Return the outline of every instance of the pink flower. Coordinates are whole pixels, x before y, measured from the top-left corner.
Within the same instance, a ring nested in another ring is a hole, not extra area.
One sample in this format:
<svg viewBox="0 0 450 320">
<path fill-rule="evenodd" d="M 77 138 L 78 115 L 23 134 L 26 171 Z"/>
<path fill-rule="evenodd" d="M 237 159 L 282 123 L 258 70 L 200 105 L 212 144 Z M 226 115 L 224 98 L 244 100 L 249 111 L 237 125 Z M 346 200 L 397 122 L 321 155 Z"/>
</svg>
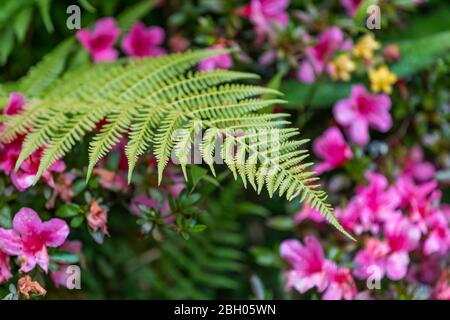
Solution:
<svg viewBox="0 0 450 320">
<path fill-rule="evenodd" d="M 386 268 L 387 276 L 392 280 L 400 280 L 406 276 L 409 263 L 409 259 L 408 252 L 415 250 L 418 246 L 421 235 L 420 230 L 405 217 L 399 217 L 399 218 L 386 222 L 385 227 L 385 233 L 390 250 L 390 253 L 386 262 Z"/>
<path fill-rule="evenodd" d="M 210 57 L 203 60 L 199 63 L 199 70 L 203 71 L 208 72 L 212 71 L 216 69 L 229 69 L 232 65 L 233 61 L 231 55 L 227 53 L 223 53 L 225 54 L 221 54 Z M 210 50 L 217 49 L 224 49 L 224 45 L 218 44 L 210 48 Z"/>
<path fill-rule="evenodd" d="M 21 272 L 30 272 L 37 264 L 46 272 L 48 271 L 49 257 L 47 251 L 47 247 L 58 247 L 62 245 L 66 239 L 69 233 L 69 228 L 65 221 L 55 218 L 43 223 L 36 212 L 29 208 L 23 208 L 18 211 L 13 220 L 13 229 L 9 229 L 0 228 L 0 249 L 10 256 L 18 256 L 21 263 Z"/>
<path fill-rule="evenodd" d="M 130 31 L 124 38 L 121 46 L 125 53 L 130 56 L 135 57 L 143 57 L 150 56 L 154 57 L 162 55 L 166 53 L 165 50 L 160 47 L 164 40 L 165 35 L 164 30 L 160 27 L 156 26 L 152 26 L 147 28 L 142 22 L 136 22 L 132 27 Z"/>
<path fill-rule="evenodd" d="M 103 235 L 109 235 L 107 226 L 108 220 L 108 211 L 107 209 L 100 206 L 97 201 L 93 200 L 92 200 L 90 204 L 89 215 L 88 213 L 87 220 L 88 224 L 91 229 L 95 232 L 99 229 L 101 231 Z"/>
<path fill-rule="evenodd" d="M 351 300 L 355 298 L 358 294 L 356 286 L 353 277 L 352 277 L 349 269 L 335 266 L 331 268 L 330 283 L 328 287 L 322 296 L 322 300 Z"/>
<path fill-rule="evenodd" d="M 315 81 L 316 77 L 324 71 L 331 72 L 330 66 L 328 63 L 329 60 L 337 50 L 351 48 L 351 43 L 347 41 L 344 41 L 344 33 L 337 27 L 332 27 L 323 31 L 319 36 L 317 44 L 314 46 L 306 49 L 305 54 L 306 58 L 302 62 L 297 72 L 297 79 L 306 83 L 311 83 Z"/>
<path fill-rule="evenodd" d="M 317 223 L 325 222 L 326 218 L 319 213 L 316 209 L 313 209 L 309 206 L 305 204 L 299 212 L 295 214 L 294 219 L 297 224 L 300 224 L 303 220 L 308 219 L 309 219 Z"/>
<path fill-rule="evenodd" d="M 251 21 L 255 27 L 258 42 L 262 41 L 266 35 L 272 33 L 272 25 L 275 24 L 281 26 L 287 26 L 289 19 L 288 14 L 286 11 L 290 1 L 288 0 L 251 0 L 248 4 L 242 8 L 239 9 L 238 13 Z"/>
<path fill-rule="evenodd" d="M 352 17 L 354 16 L 362 0 L 341 0 L 341 5 L 345 7 L 346 10 L 348 15 Z"/>
<path fill-rule="evenodd" d="M 440 210 L 436 210 L 426 221 L 431 230 L 424 243 L 423 247 L 423 251 L 425 255 L 430 255 L 436 253 L 444 257 L 448 252 L 450 248 L 450 231 L 448 226 L 449 220 L 444 211 L 449 209 L 443 206 Z"/>
<path fill-rule="evenodd" d="M 312 236 L 307 236 L 304 241 L 304 245 L 300 242 L 296 240 L 286 240 L 282 242 L 280 249 L 280 255 L 291 264 L 292 269 L 286 273 L 287 287 L 289 288 L 294 287 L 298 292 L 303 293 L 314 287 L 320 292 L 324 291 L 328 286 L 330 279 L 330 273 L 333 263 L 325 259 L 322 247 L 316 238 Z"/>
<path fill-rule="evenodd" d="M 359 210 L 359 223 L 352 229 L 358 234 L 359 234 L 365 231 L 370 231 L 375 234 L 378 233 L 380 224 L 395 217 L 400 214 L 397 210 L 400 204 L 400 198 L 395 187 L 389 187 L 387 179 L 381 174 L 369 171 L 364 175 L 369 182 L 368 186 L 358 186 L 356 189 L 356 195 L 352 202 L 355 202 L 353 210 Z"/>
<path fill-rule="evenodd" d="M 438 203 L 442 193 L 438 189 L 438 182 L 434 180 L 419 184 L 415 182 L 410 176 L 402 175 L 397 180 L 396 189 L 401 198 L 401 207 L 407 209 L 411 220 L 415 222 L 421 229 L 422 233 L 426 233 L 428 230 L 430 221 L 434 219 L 433 217 L 438 209 Z"/>
<path fill-rule="evenodd" d="M 20 112 L 25 104 L 25 99 L 20 93 L 14 92 L 10 94 L 9 99 L 8 105 L 6 107 L 3 111 L 3 114 L 8 115 L 14 115 Z"/>
<path fill-rule="evenodd" d="M 117 27 L 115 19 L 111 17 L 107 17 L 98 20 L 95 25 L 93 31 L 89 31 L 88 29 L 84 28 L 77 32 L 76 36 L 85 49 L 90 53 L 94 61 L 98 62 L 115 60 L 118 55 L 118 51 L 112 47 L 117 40 L 120 34 L 120 29 Z"/>
<path fill-rule="evenodd" d="M 42 151 L 36 151 L 28 158 L 22 163 L 19 170 L 11 174 L 11 179 L 13 183 L 19 191 L 23 191 L 27 188 L 31 187 L 33 180 L 37 173 L 42 155 Z M 65 163 L 61 160 L 57 160 L 44 172 L 42 176 L 46 181 L 49 186 L 53 188 L 55 187 L 54 178 L 53 180 L 52 172 L 59 173 L 63 172 L 66 168 Z"/>
<path fill-rule="evenodd" d="M 402 172 L 402 176 L 407 176 L 415 179 L 419 181 L 425 181 L 431 179 L 435 174 L 435 166 L 430 162 L 424 161 L 423 151 L 420 146 L 416 145 L 410 151 L 405 160 L 405 164 Z"/>
<path fill-rule="evenodd" d="M 353 157 L 352 151 L 345 141 L 343 136 L 340 131 L 337 127 L 330 127 L 319 137 L 315 140 L 313 145 L 313 149 L 316 155 L 324 161 L 316 165 L 315 170 L 319 174 L 325 171 L 331 170 L 340 166 Z"/>
<path fill-rule="evenodd" d="M 449 271 L 447 270 L 442 273 L 435 287 L 432 292 L 432 298 L 438 300 L 450 300 L 450 287 L 449 283 L 450 283 Z"/>
<path fill-rule="evenodd" d="M 0 251 L 0 284 L 7 281 L 12 277 L 10 265 L 10 260 L 8 255 L 1 250 Z"/>
<path fill-rule="evenodd" d="M 13 171 L 20 152 L 23 138 L 19 138 L 5 145 L 0 144 L 0 170 L 9 175 L 13 184 L 19 191 L 23 191 L 31 186 L 38 171 L 40 161 L 42 154 L 42 150 L 38 150 L 34 152 L 26 159 L 22 163 L 20 167 L 17 171 Z M 44 172 L 42 176 L 50 187 L 54 188 L 55 184 L 53 179 L 52 172 L 60 173 L 64 171 L 66 167 L 64 161 L 59 160 L 54 163 Z"/>
<path fill-rule="evenodd" d="M 60 268 L 59 270 L 51 270 L 50 275 L 54 284 L 58 288 L 62 286 L 63 287 L 67 287 L 67 283 L 68 277 L 67 269 L 70 265 L 62 264 L 58 264 Z M 78 254 L 81 254 L 82 245 L 81 241 L 74 240 L 76 241 L 66 241 L 59 249 L 70 253 Z"/>
<path fill-rule="evenodd" d="M 365 248 L 359 251 L 355 257 L 353 261 L 357 266 L 353 271 L 353 273 L 357 278 L 362 279 L 366 279 L 371 276 L 373 279 L 380 280 L 384 277 L 386 270 L 386 257 L 389 252 L 389 247 L 387 243 L 379 240 L 375 238 L 367 238 L 365 242 Z"/>
<path fill-rule="evenodd" d="M 348 129 L 351 140 L 360 145 L 366 145 L 369 141 L 369 126 L 374 128 L 382 132 L 386 132 L 392 127 L 392 119 L 389 111 L 391 107 L 391 102 L 389 97 L 383 94 L 373 95 L 368 92 L 363 85 L 353 85 L 350 98 L 341 100 L 336 103 L 333 110 L 334 116 L 337 122 Z"/>
</svg>

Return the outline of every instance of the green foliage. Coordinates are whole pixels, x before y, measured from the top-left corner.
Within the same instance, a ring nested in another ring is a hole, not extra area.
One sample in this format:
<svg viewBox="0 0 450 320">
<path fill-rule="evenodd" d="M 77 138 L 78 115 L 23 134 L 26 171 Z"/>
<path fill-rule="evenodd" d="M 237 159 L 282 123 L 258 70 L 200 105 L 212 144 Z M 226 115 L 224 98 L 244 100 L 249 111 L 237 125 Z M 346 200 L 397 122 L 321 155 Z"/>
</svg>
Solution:
<svg viewBox="0 0 450 320">
<path fill-rule="evenodd" d="M 12 51 L 16 43 L 20 44 L 24 42 L 26 33 L 32 21 L 33 13 L 34 10 L 39 10 L 41 18 L 48 32 L 53 32 L 53 25 L 50 16 L 50 8 L 51 0 L 2 0 L 0 14 L 0 43 L 2 44 L 0 47 L 0 65 L 4 65 Z"/>
<path fill-rule="evenodd" d="M 401 60 L 396 64 L 392 66 L 392 71 L 401 77 L 412 75 L 432 65 L 438 58 L 442 57 L 449 52 L 450 46 L 450 31 L 447 31 L 412 40 L 402 42 L 398 43 L 401 54 Z"/>
<path fill-rule="evenodd" d="M 339 82 L 324 82 L 314 88 L 315 84 L 308 84 L 302 83 L 297 80 L 288 80 L 283 82 L 280 90 L 284 93 L 285 97 L 288 102 L 288 107 L 295 108 L 297 109 L 307 104 L 314 108 L 330 108 L 336 101 L 347 97 L 350 92 L 351 84 Z M 312 90 L 317 90 L 312 96 Z"/>
<path fill-rule="evenodd" d="M 45 91 L 41 89 L 29 91 L 34 95 L 37 91 L 42 94 L 27 104 L 26 111 L 16 116 L 7 117 L 2 141 L 10 141 L 20 134 L 26 134 L 21 153 L 16 164 L 16 171 L 27 157 L 40 148 L 45 148 L 34 183 L 57 160 L 65 155 L 89 132 L 93 131 L 98 123 L 105 118 L 107 122 L 90 142 L 88 178 L 97 162 L 108 153 L 124 134 L 128 133 L 129 141 L 125 149 L 129 165 L 129 181 L 139 157 L 151 147 L 158 161 L 158 177 L 161 182 L 163 171 L 173 151 L 178 156 L 184 173 L 194 132 L 199 128 L 207 130 L 201 145 L 202 158 L 213 170 L 213 151 L 217 140 L 223 133 L 224 139 L 220 154 L 235 177 L 240 176 L 246 187 L 249 183 L 259 194 L 265 186 L 271 196 L 278 190 L 280 195 L 286 194 L 286 199 L 291 200 L 298 196 L 322 213 L 331 224 L 351 238 L 339 224 L 333 213 L 333 208 L 326 202 L 327 194 L 321 190 L 314 173 L 309 169 L 313 163 L 305 163 L 307 152 L 298 148 L 308 140 L 292 140 L 298 133 L 298 129 L 282 128 L 288 122 L 284 120 L 286 114 L 258 114 L 257 111 L 273 104 L 285 102 L 279 99 L 261 99 L 254 96 L 279 94 L 276 90 L 250 85 L 227 83 L 235 80 L 256 78 L 253 74 L 221 70 L 208 73 L 186 71 L 203 59 L 225 52 L 209 50 L 170 55 L 155 59 L 123 60 L 114 63 L 97 65 L 70 72 Z M 277 141 L 268 141 L 268 129 L 277 134 Z M 246 130 L 243 136 L 227 134 L 232 130 Z M 29 77 L 42 73 L 35 71 Z"/>
</svg>

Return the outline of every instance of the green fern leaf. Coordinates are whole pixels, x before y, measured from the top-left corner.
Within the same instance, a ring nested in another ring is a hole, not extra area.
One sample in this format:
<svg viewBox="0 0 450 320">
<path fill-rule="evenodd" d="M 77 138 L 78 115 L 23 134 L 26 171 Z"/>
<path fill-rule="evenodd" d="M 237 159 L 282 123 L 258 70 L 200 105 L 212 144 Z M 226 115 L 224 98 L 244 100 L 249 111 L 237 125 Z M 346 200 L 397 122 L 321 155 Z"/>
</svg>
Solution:
<svg viewBox="0 0 450 320">
<path fill-rule="evenodd" d="M 236 180 L 239 176 L 246 187 L 250 184 L 259 194 L 265 187 L 271 197 L 277 192 L 290 200 L 298 197 L 323 214 L 329 222 L 346 235 L 353 239 L 340 225 L 333 213 L 333 209 L 326 201 L 326 193 L 320 190 L 317 177 L 311 169 L 312 163 L 306 161 L 307 151 L 299 149 L 308 141 L 295 139 L 299 130 L 287 128 L 286 114 L 267 114 L 259 112 L 272 105 L 286 103 L 281 99 L 272 98 L 279 95 L 279 91 L 247 84 L 233 83 L 238 80 L 250 80 L 258 77 L 247 73 L 219 70 L 208 73 L 189 71 L 202 59 L 227 51 L 221 50 L 208 50 L 175 54 L 152 59 L 122 60 L 88 67 L 70 72 L 48 86 L 34 87 L 26 84 L 31 80 L 24 80 L 22 87 L 31 96 L 37 95 L 20 114 L 6 118 L 5 130 L 2 135 L 2 141 L 10 141 L 19 135 L 26 135 L 16 168 L 36 150 L 43 148 L 42 158 L 34 183 L 56 161 L 69 152 L 87 133 L 91 132 L 102 119 L 107 120 L 100 132 L 95 133 L 89 147 L 89 161 L 87 178 L 89 178 L 96 163 L 118 143 L 122 136 L 127 135 L 129 140 L 125 148 L 129 166 L 128 179 L 131 180 L 133 170 L 140 156 L 151 148 L 157 160 L 158 179 L 161 183 L 164 170 L 172 154 L 178 157 L 185 175 L 193 141 L 197 128 L 207 131 L 200 145 L 200 155 L 214 173 L 214 157 L 219 156 L 232 172 Z M 48 66 L 36 70 L 30 74 L 41 75 Z M 220 150 L 215 150 L 217 142 L 223 140 Z M 30 75 L 29 79 L 38 78 Z"/>
</svg>

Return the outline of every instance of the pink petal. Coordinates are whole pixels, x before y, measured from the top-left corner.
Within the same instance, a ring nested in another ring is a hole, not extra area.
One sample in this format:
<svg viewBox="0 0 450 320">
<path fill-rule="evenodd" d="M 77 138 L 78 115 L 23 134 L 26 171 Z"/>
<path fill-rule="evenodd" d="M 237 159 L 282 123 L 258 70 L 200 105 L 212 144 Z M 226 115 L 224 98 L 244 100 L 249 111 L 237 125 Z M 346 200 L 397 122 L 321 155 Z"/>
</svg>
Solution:
<svg viewBox="0 0 450 320">
<path fill-rule="evenodd" d="M 20 236 L 13 230 L 9 230 L 2 228 L 0 228 L 0 249 L 4 252 L 9 255 L 15 256 L 19 255 L 22 251 L 22 244 Z"/>
<path fill-rule="evenodd" d="M 41 250 L 35 253 L 35 263 L 36 263 L 47 273 L 48 273 L 48 269 L 49 261 L 50 261 L 46 247 L 44 246 Z M 22 270 L 25 272 L 28 272 L 24 270 Z"/>
<path fill-rule="evenodd" d="M 314 70 L 310 62 L 306 61 L 303 61 L 297 71 L 297 79 L 303 82 L 308 83 L 312 83 L 314 82 L 316 77 L 315 76 Z"/>
<path fill-rule="evenodd" d="M 34 254 L 24 254 L 20 256 L 20 260 L 22 263 L 20 270 L 22 272 L 28 272 L 32 271 L 35 267 L 37 262 L 35 257 Z"/>
<path fill-rule="evenodd" d="M 2 112 L 6 115 L 13 115 L 18 113 L 22 108 L 25 104 L 25 99 L 20 93 L 14 92 L 10 94 L 9 98 L 9 102 L 7 106 Z"/>
<path fill-rule="evenodd" d="M 30 236 L 39 232 L 41 228 L 42 224 L 41 220 L 39 216 L 33 209 L 25 207 L 19 210 L 16 214 L 13 220 L 13 229 L 22 236 Z"/>
<path fill-rule="evenodd" d="M 35 174 L 26 173 L 21 170 L 17 171 L 19 172 L 12 172 L 10 176 L 11 180 L 14 185 L 19 191 L 23 191 L 28 188 L 32 186 L 35 176 Z"/>
<path fill-rule="evenodd" d="M 407 272 L 407 268 L 410 260 L 408 254 L 405 252 L 398 252 L 390 255 L 387 260 L 386 264 L 386 268 L 387 276 L 392 280 L 399 280 L 405 277 Z"/>
<path fill-rule="evenodd" d="M 60 219 L 54 218 L 42 224 L 41 232 L 41 236 L 45 239 L 45 244 L 50 247 L 57 247 L 63 244 L 69 234 L 69 228 L 66 222 Z"/>
<path fill-rule="evenodd" d="M 147 34 L 150 40 L 149 42 L 150 46 L 157 46 L 161 45 L 164 40 L 165 36 L 165 32 L 163 28 L 156 26 L 152 26 L 147 29 Z"/>
<path fill-rule="evenodd" d="M 107 48 L 107 49 L 99 51 L 96 51 L 92 53 L 93 57 L 93 60 L 96 62 L 103 62 L 114 61 L 118 56 L 118 51 L 115 49 L 111 48 Z"/>
<path fill-rule="evenodd" d="M 76 33 L 76 37 L 80 42 L 82 45 L 86 50 L 90 50 L 91 48 L 90 43 L 90 39 L 91 35 L 89 30 L 85 28 L 83 28 Z"/>
<path fill-rule="evenodd" d="M 351 125 L 349 129 L 349 134 L 351 138 L 351 140 L 358 144 L 363 146 L 367 144 L 370 141 L 368 129 L 368 124 L 365 119 L 359 118 L 361 119 L 355 119 L 354 121 Z"/>
<path fill-rule="evenodd" d="M 299 260 L 300 253 L 303 249 L 302 245 L 299 241 L 295 240 L 286 240 L 281 243 L 280 249 L 280 253 L 281 257 L 282 257 L 293 265 L 297 263 L 301 262 L 301 260 Z"/>
<path fill-rule="evenodd" d="M 339 100 L 335 105 L 333 109 L 333 114 L 336 121 L 340 124 L 344 126 L 347 126 L 353 123 L 357 116 L 353 102 L 351 99 L 342 99 L 344 100 Z"/>
<path fill-rule="evenodd" d="M 113 45 L 116 40 L 119 36 L 120 34 L 120 30 L 117 26 L 115 19 L 111 17 L 104 17 L 106 18 L 98 19 L 96 23 L 93 32 L 93 36 L 105 35 L 109 35 L 111 38 L 111 43 L 108 45 Z"/>
</svg>

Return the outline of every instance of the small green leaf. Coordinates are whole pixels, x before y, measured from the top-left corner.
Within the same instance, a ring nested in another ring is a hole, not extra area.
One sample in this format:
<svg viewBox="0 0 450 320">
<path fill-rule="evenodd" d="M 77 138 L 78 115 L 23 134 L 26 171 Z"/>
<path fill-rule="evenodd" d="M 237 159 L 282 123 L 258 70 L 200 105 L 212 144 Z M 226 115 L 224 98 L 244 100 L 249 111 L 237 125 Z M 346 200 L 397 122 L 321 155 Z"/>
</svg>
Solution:
<svg viewBox="0 0 450 320">
<path fill-rule="evenodd" d="M 189 228 L 189 232 L 194 233 L 198 233 L 204 231 L 207 227 L 207 226 L 202 224 L 199 224 L 195 225 Z"/>
<path fill-rule="evenodd" d="M 278 216 L 273 218 L 272 218 L 268 221 L 268 225 L 274 229 L 282 231 L 287 231 L 292 230 L 295 226 L 295 222 L 293 218 L 292 217 L 284 216 Z"/>
<path fill-rule="evenodd" d="M 56 216 L 63 218 L 67 218 L 76 216 L 83 211 L 81 209 L 78 205 L 71 203 L 73 204 L 67 204 L 63 205 L 57 209 L 56 214 Z"/>
<path fill-rule="evenodd" d="M 190 165 L 190 173 L 192 180 L 192 189 L 194 189 L 197 184 L 207 175 L 208 171 L 207 169 L 201 167 L 196 165 L 192 165 L 191 167 Z"/>
<path fill-rule="evenodd" d="M 9 229 L 12 228 L 12 224 L 10 208 L 6 206 L 1 209 L 0 210 L 0 225 L 1 227 Z"/>
<path fill-rule="evenodd" d="M 62 252 L 57 252 L 50 255 L 50 258 L 53 262 L 65 264 L 75 264 L 79 262 L 79 257 L 77 254 L 66 252 L 64 252 L 60 251 Z"/>
<path fill-rule="evenodd" d="M 85 218 L 83 215 L 78 215 L 80 216 L 77 216 L 71 219 L 70 224 L 70 225 L 72 228 L 76 228 L 80 227 L 83 222 Z"/>
<path fill-rule="evenodd" d="M 41 15 L 43 21 L 46 29 L 48 33 L 53 33 L 54 29 L 54 28 L 50 15 L 51 4 L 51 0 L 37 0 L 37 2 Z"/>
</svg>

